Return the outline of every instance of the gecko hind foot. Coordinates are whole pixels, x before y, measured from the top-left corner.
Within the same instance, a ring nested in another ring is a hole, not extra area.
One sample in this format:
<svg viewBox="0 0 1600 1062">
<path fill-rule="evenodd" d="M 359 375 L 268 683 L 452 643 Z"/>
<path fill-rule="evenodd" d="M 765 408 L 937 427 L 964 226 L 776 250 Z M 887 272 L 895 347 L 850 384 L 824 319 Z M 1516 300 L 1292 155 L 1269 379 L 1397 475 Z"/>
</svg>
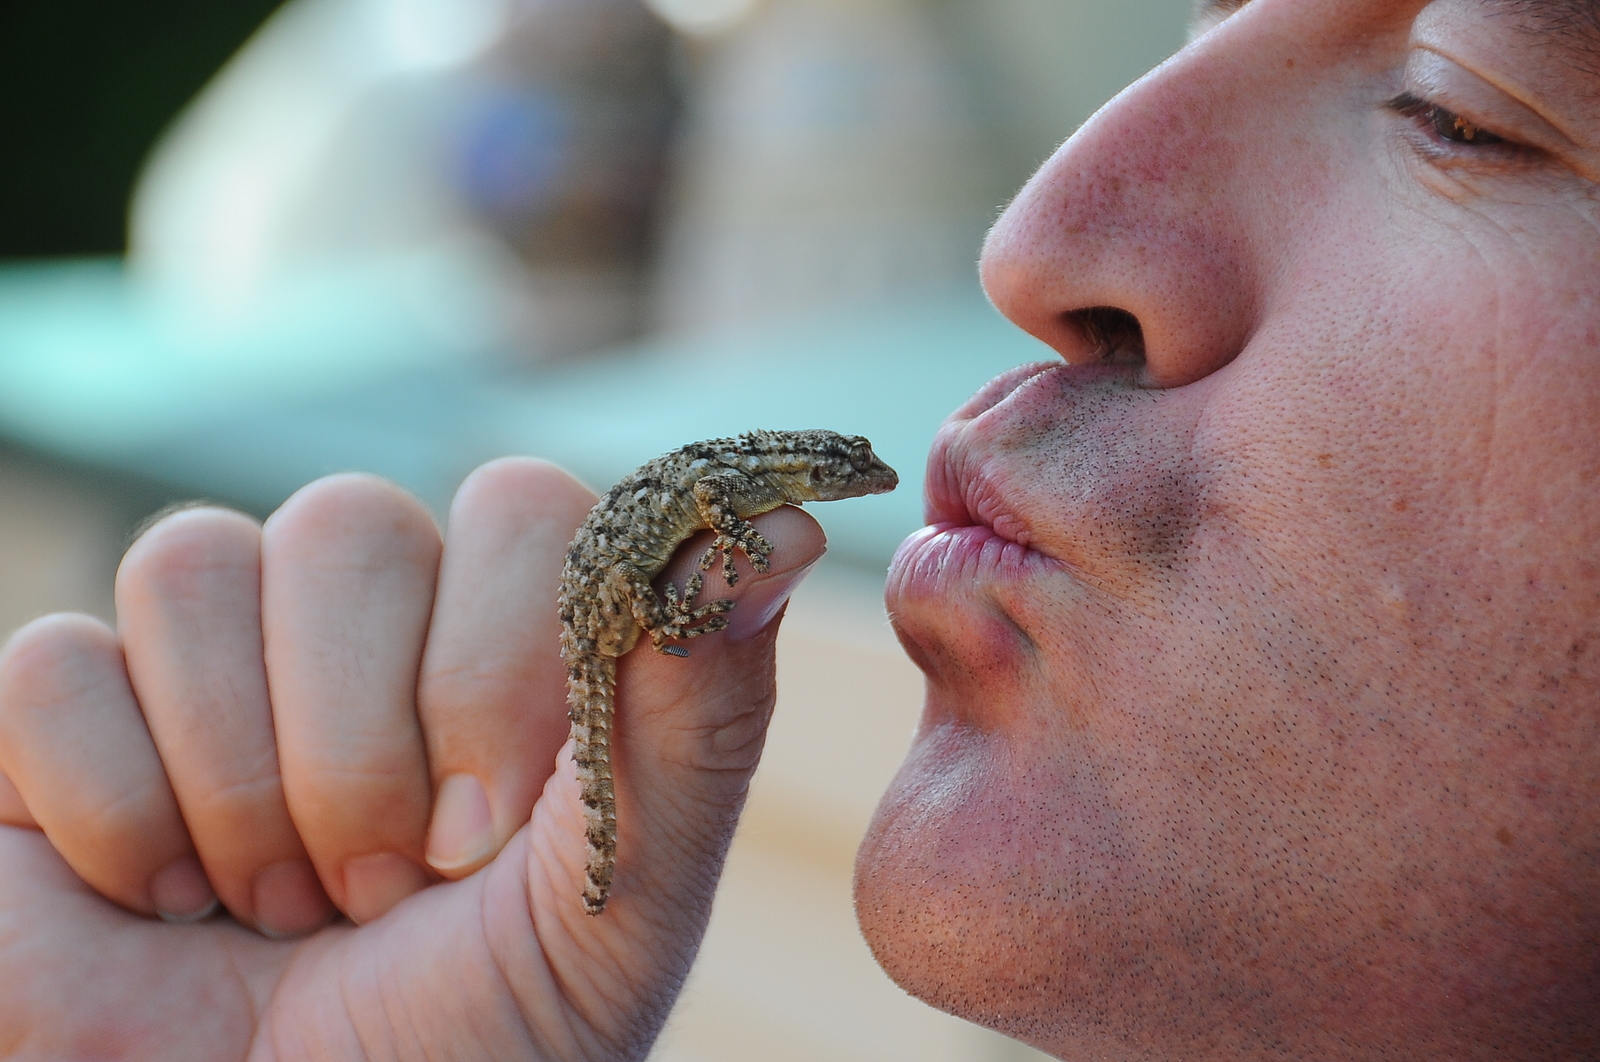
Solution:
<svg viewBox="0 0 1600 1062">
<path fill-rule="evenodd" d="M 724 614 L 731 609 L 733 601 L 716 601 L 673 620 L 650 632 L 653 647 L 658 651 L 676 656 L 689 656 L 688 649 L 667 644 L 674 640 L 684 640 L 725 630 L 729 621 Z"/>
<path fill-rule="evenodd" d="M 697 608 L 692 606 L 693 599 L 699 594 L 703 581 L 700 573 L 695 573 L 688 581 L 682 594 L 669 582 L 664 589 L 663 622 L 649 630 L 653 646 L 657 651 L 684 658 L 690 654 L 685 647 L 667 644 L 673 640 L 691 638 L 725 629 L 728 623 L 725 614 L 732 609 L 734 602 L 724 599 L 711 602 Z"/>
</svg>

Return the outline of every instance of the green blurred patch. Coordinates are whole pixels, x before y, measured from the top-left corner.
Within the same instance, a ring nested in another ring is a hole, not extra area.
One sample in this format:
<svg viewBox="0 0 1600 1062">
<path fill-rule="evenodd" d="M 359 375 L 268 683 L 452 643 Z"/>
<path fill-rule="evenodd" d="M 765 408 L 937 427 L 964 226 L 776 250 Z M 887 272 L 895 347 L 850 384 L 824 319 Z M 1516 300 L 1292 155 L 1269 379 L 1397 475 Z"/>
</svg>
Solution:
<svg viewBox="0 0 1600 1062">
<path fill-rule="evenodd" d="M 0 199 L 0 257 L 119 252 L 124 248 L 127 200 L 142 160 L 162 130 L 205 82 L 273 10 L 279 0 L 0 0 Z"/>
</svg>

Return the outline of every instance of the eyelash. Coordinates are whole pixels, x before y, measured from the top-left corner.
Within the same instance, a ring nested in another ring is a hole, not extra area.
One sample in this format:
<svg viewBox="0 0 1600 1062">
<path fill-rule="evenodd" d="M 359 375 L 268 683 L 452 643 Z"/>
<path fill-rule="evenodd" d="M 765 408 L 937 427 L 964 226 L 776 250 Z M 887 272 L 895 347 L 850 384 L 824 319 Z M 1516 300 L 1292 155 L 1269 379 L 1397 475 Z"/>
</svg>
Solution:
<svg viewBox="0 0 1600 1062">
<path fill-rule="evenodd" d="M 1404 92 L 1388 101 L 1389 108 L 1402 116 L 1413 119 L 1423 128 L 1447 143 L 1464 147 L 1479 147 L 1507 144 L 1506 139 L 1449 110 L 1408 92 Z"/>
</svg>

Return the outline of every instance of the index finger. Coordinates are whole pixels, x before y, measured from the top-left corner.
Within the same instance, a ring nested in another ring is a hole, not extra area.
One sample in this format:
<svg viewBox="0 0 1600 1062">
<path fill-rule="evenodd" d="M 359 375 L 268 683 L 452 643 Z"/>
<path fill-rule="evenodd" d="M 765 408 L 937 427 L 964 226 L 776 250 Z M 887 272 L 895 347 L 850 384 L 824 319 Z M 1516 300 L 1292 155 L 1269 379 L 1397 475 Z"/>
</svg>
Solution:
<svg viewBox="0 0 1600 1062">
<path fill-rule="evenodd" d="M 461 878 L 489 861 L 525 823 L 567 737 L 564 668 L 558 654 L 557 589 L 567 544 L 595 500 L 594 494 L 558 467 L 532 458 L 506 458 L 481 467 L 462 484 L 452 505 L 436 599 L 418 689 L 418 704 L 435 796 L 427 847 L 428 864 L 445 877 Z"/>
</svg>

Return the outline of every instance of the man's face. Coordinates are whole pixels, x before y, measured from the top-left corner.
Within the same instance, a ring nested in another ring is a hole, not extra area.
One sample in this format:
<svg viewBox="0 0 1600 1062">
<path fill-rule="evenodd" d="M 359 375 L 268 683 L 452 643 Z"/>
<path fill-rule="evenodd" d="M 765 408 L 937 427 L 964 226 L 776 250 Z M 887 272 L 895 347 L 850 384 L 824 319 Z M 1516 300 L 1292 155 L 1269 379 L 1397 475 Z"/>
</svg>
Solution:
<svg viewBox="0 0 1600 1062">
<path fill-rule="evenodd" d="M 890 576 L 889 605 L 902 640 L 929 680 L 923 724 L 858 859 L 861 925 L 885 969 L 915 995 L 1069 1058 L 1592 1057 L 1600 1042 L 1600 16 L 1587 0 L 1257 0 L 1241 7 L 1104 110 L 1043 167 L 990 235 L 982 269 L 996 305 L 1065 358 L 999 379 L 951 418 L 930 458 L 929 527 L 904 545 Z"/>
</svg>

